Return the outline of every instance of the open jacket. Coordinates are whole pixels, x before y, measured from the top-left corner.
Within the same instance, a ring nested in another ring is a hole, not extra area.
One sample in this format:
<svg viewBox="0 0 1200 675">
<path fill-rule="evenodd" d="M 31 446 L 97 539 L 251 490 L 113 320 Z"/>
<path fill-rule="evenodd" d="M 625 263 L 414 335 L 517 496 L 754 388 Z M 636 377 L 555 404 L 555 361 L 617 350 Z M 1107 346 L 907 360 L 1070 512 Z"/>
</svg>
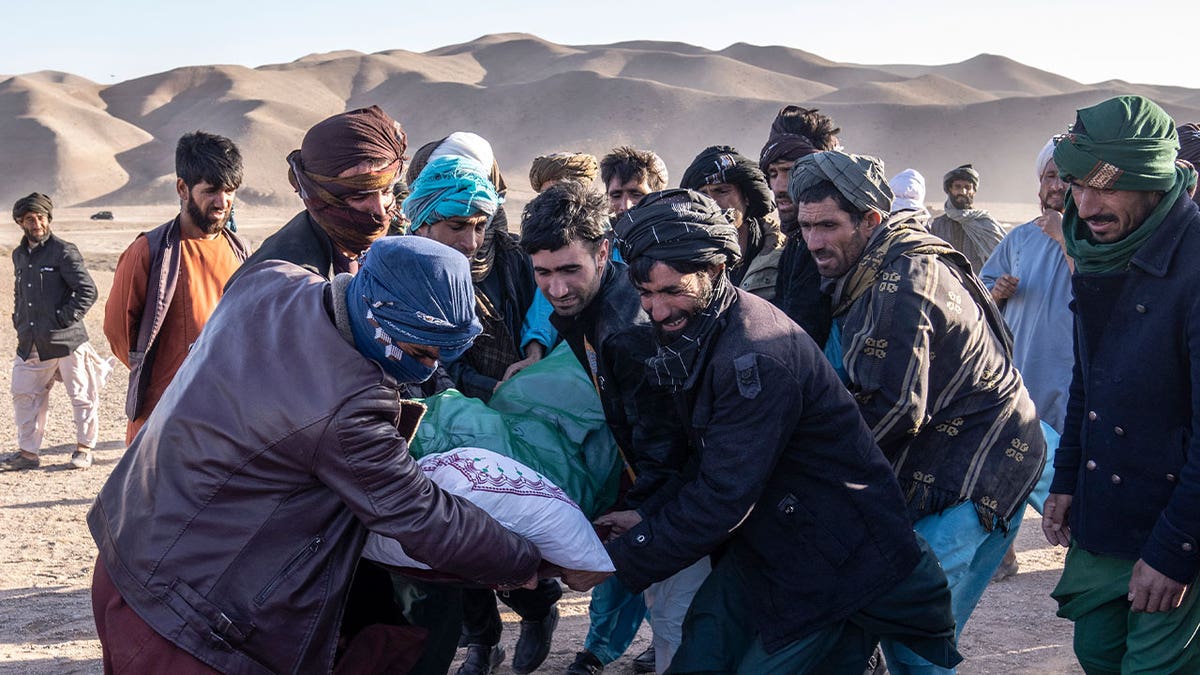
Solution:
<svg viewBox="0 0 1200 675">
<path fill-rule="evenodd" d="M 12 253 L 15 272 L 15 285 L 13 323 L 17 333 L 17 355 L 23 360 L 28 359 L 35 346 L 40 359 L 45 360 L 67 356 L 89 338 L 82 320 L 97 298 L 97 289 L 85 267 L 83 259 L 75 245 L 51 234 L 42 244 L 31 252 L 24 237 Z"/>
<path fill-rule="evenodd" d="M 158 633 L 216 669 L 231 673 L 327 672 L 331 666 L 346 592 L 369 529 L 400 540 L 410 555 L 440 571 L 484 584 L 516 584 L 533 577 L 540 559 L 536 548 L 468 503 L 450 495 L 429 481 L 408 453 L 407 442 L 424 410 L 419 404 L 402 400 L 391 377 L 362 355 L 334 325 L 335 300 L 325 279 L 286 262 L 267 262 L 247 271 L 223 298 L 156 410 L 106 482 L 87 517 L 101 560 L 125 601 Z"/>
</svg>

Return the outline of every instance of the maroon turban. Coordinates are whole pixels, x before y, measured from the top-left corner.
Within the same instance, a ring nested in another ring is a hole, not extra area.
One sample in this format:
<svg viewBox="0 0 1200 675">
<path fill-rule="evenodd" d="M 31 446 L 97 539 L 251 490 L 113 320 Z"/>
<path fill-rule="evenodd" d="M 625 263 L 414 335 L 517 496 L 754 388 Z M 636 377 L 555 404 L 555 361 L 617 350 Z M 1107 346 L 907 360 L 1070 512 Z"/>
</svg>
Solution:
<svg viewBox="0 0 1200 675">
<path fill-rule="evenodd" d="M 335 115 L 318 123 L 306 133 L 300 149 L 288 154 L 289 180 L 299 193 L 307 208 L 340 250 L 354 255 L 368 248 L 373 241 L 385 233 L 397 207 L 394 200 L 390 210 L 380 218 L 352 209 L 345 200 L 353 195 L 391 189 L 403 169 L 406 137 L 400 125 L 376 105 Z M 368 161 L 386 166 L 377 170 L 346 177 L 339 177 L 340 173 Z"/>
</svg>

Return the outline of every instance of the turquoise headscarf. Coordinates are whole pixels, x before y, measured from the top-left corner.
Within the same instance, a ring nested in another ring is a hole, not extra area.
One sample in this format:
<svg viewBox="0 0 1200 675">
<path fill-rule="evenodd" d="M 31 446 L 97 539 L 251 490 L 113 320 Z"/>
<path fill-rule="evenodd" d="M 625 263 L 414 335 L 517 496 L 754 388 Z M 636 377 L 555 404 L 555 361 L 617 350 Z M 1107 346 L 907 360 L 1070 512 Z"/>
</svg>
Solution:
<svg viewBox="0 0 1200 675">
<path fill-rule="evenodd" d="M 434 159 L 424 168 L 411 186 L 411 193 L 404 201 L 402 206 L 405 216 L 411 221 L 410 234 L 423 226 L 456 217 L 468 217 L 483 213 L 490 220 L 496 213 L 503 200 L 499 195 L 489 179 L 488 173 L 477 161 L 465 157 L 448 155 Z"/>
</svg>

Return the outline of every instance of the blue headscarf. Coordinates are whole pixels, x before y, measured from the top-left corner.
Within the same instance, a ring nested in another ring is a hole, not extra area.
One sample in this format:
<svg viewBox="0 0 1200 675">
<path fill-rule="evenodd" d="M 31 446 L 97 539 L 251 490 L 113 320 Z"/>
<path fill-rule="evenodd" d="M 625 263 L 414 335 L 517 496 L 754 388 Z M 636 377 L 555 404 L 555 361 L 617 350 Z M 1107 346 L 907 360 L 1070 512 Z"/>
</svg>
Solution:
<svg viewBox="0 0 1200 675">
<path fill-rule="evenodd" d="M 355 345 L 362 354 L 379 363 L 402 383 L 425 381 L 434 371 L 402 351 L 394 342 L 405 342 L 439 347 L 441 361 L 449 362 L 459 357 L 483 330 L 475 315 L 475 298 L 469 263 L 458 251 L 430 239 L 419 237 L 385 237 L 375 241 L 362 260 L 361 267 L 347 288 L 346 299 Z"/>
<path fill-rule="evenodd" d="M 425 166 L 411 186 L 411 193 L 404 201 L 402 206 L 405 216 L 411 221 L 410 234 L 425 225 L 457 217 L 465 217 L 483 213 L 490 219 L 495 215 L 502 200 L 489 178 L 488 171 L 473 159 L 459 156 L 448 155 L 434 159 Z"/>
</svg>

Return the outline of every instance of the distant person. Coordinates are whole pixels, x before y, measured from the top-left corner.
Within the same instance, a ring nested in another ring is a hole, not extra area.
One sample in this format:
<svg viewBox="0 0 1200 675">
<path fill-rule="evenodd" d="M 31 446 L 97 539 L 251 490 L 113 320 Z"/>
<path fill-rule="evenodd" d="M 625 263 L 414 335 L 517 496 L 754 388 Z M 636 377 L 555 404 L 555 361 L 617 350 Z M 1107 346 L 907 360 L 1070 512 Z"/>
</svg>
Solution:
<svg viewBox="0 0 1200 675">
<path fill-rule="evenodd" d="M 76 246 L 52 234 L 53 204 L 50 196 L 35 192 L 16 201 L 11 213 L 24 234 L 12 253 L 15 275 L 13 324 L 17 334 L 17 352 L 14 360 L 11 381 L 18 451 L 0 461 L 0 471 L 16 471 L 37 468 L 48 416 L 50 391 L 56 379 L 62 382 L 73 407 L 77 445 L 68 463 L 72 468 L 85 469 L 92 465 L 92 454 L 97 442 L 99 393 L 112 366 L 101 359 L 90 344 L 83 319 L 97 298 L 97 289 Z"/>
<path fill-rule="evenodd" d="M 376 105 L 333 115 L 317 123 L 305 133 L 300 148 L 292 151 L 287 158 L 289 180 L 306 207 L 263 242 L 249 259 L 245 269 L 263 260 L 284 260 L 304 267 L 328 279 L 341 272 L 354 272 L 358 265 L 358 257 L 387 232 L 400 207 L 393 192 L 403 170 L 406 136 L 400 125 Z"/>
<path fill-rule="evenodd" d="M 600 160 L 600 176 L 607 195 L 610 215 L 615 219 L 637 204 L 647 193 L 667 188 L 669 177 L 666 166 L 662 159 L 654 152 L 636 149 L 628 146 L 621 146 L 614 149 Z"/>
<path fill-rule="evenodd" d="M 931 215 L 926 208 L 925 204 L 926 192 L 926 184 L 923 175 L 915 169 L 907 168 L 894 176 L 888 181 L 894 195 L 892 206 L 892 214 L 896 214 L 902 211 L 912 211 L 911 217 L 917 221 L 921 226 L 927 228 Z"/>
<path fill-rule="evenodd" d="M 87 517 L 99 551 L 92 586 L 93 607 L 106 672 L 167 673 L 331 672 L 347 588 L 370 529 L 400 541 L 409 555 L 439 571 L 483 584 L 513 587 L 534 581 L 541 560 L 537 548 L 461 498 L 449 495 L 427 478 L 407 449 L 424 409 L 400 396 L 395 385 L 428 379 L 439 361 L 462 352 L 479 333 L 467 260 L 446 246 L 419 238 L 391 236 L 373 245 L 356 276 L 333 282 L 291 263 L 267 260 L 246 271 L 230 287 L 160 405 L 107 480 Z M 405 649 L 389 656 L 410 662 L 413 655 Z"/>
<path fill-rule="evenodd" d="M 898 636 L 943 666 L 962 660 L 953 647 L 953 620 L 945 578 L 928 546 L 916 537 L 904 513 L 904 499 L 889 466 L 850 396 L 815 344 L 772 304 L 731 285 L 726 270 L 739 256 L 736 231 L 711 199 L 690 190 L 670 190 L 649 195 L 617 221 L 615 228 L 643 309 L 654 324 L 659 349 L 645 364 L 649 383 L 671 390 L 690 445 L 684 468 L 637 510 L 610 513 L 595 522 L 617 536 L 606 544 L 621 584 L 637 592 L 715 554 L 713 569 L 691 602 L 669 673 L 861 673 L 880 635 Z"/>
<path fill-rule="evenodd" d="M 824 345 L 829 334 L 830 320 L 829 296 L 820 290 L 821 279 L 814 261 L 805 248 L 803 238 L 796 221 L 796 207 L 788 193 L 788 180 L 795 161 L 808 154 L 840 147 L 838 135 L 841 130 L 828 115 L 821 114 L 818 109 L 809 109 L 789 104 L 780 109 L 772 123 L 768 138 L 761 151 L 759 164 L 775 197 L 781 228 L 786 240 L 779 262 L 775 297 L 772 303 L 804 329 L 818 345 Z"/>
<path fill-rule="evenodd" d="M 929 231 L 947 242 L 966 257 L 974 273 L 978 272 L 1006 233 L 986 210 L 973 208 L 976 193 L 979 187 L 980 175 L 970 164 L 964 164 L 948 172 L 943 179 L 943 188 L 947 196 L 944 214 L 929 222 Z"/>
<path fill-rule="evenodd" d="M 684 173 L 680 187 L 698 191 L 710 197 L 722 208 L 733 215 L 733 223 L 739 233 L 739 242 L 744 254 L 739 264 L 730 270 L 730 280 L 734 285 L 769 301 L 775 297 L 779 263 L 785 240 L 777 223 L 768 218 L 775 210 L 774 198 L 765 176 L 755 162 L 743 156 L 730 146 L 711 146 L 700 153 Z"/>
<path fill-rule="evenodd" d="M 1073 264 L 1065 252 L 1062 223 L 1066 186 L 1060 178 L 1052 157 L 1057 140 L 1051 138 L 1038 155 L 1035 168 L 1039 186 L 1040 216 L 1015 228 L 1002 240 L 978 274 L 989 290 L 1013 334 L 1013 360 L 1034 403 L 1040 420 L 1053 431 L 1046 433 L 1048 442 L 1048 463 L 1029 501 L 1041 514 L 1053 472 L 1052 457 L 1063 428 L 1074 361 L 1071 278 Z M 996 580 L 1017 574 L 1019 567 L 1013 542 L 996 574 Z"/>
<path fill-rule="evenodd" d="M 1186 161 L 1195 169 L 1200 170 L 1200 124 L 1194 123 L 1179 125 L 1177 130 L 1180 142 L 1180 148 L 1177 158 Z M 1190 190 L 1193 200 L 1200 204 L 1200 192 L 1193 186 Z"/>
<path fill-rule="evenodd" d="M 158 403 L 223 294 L 225 283 L 249 255 L 245 242 L 225 227 L 243 177 L 242 157 L 231 139 L 199 131 L 181 136 L 176 147 L 176 188 L 181 210 L 175 219 L 137 237 L 119 257 L 110 294 L 105 306 L 104 331 L 114 355 L 130 368 L 126 405 L 127 424 L 126 444 L 130 443 Z"/>
<path fill-rule="evenodd" d="M 1021 522 L 1029 495 L 1043 470 L 1046 444 L 1033 404 L 1012 361 L 1012 337 L 988 293 L 961 254 L 923 229 L 906 210 L 892 216 L 892 195 L 879 159 L 829 151 L 803 157 L 793 168 L 789 190 L 799 209 L 799 224 L 824 279 L 833 289 L 833 329 L 825 353 L 858 403 L 863 417 L 897 476 L 914 529 L 926 539 L 940 561 L 949 582 L 959 635 L 999 565 Z M 882 648 L 893 671 L 942 672 L 904 646 L 885 640 Z"/>
<path fill-rule="evenodd" d="M 1193 168 L 1177 165 L 1178 137 L 1172 119 L 1161 107 L 1141 96 L 1120 96 L 1078 111 L 1073 127 L 1054 150 L 1054 163 L 1069 186 L 1062 223 L 1066 250 L 1074 262 L 1076 360 L 1064 431 L 1041 527 L 1051 544 L 1069 547 L 1061 577 L 1052 595 L 1059 604 L 1058 616 L 1074 621 L 1074 650 L 1087 673 L 1200 673 L 1197 631 L 1200 622 L 1200 435 L 1196 435 L 1200 398 L 1200 311 L 1197 301 L 1200 278 L 1200 210 L 1186 193 L 1197 177 Z"/>
<path fill-rule="evenodd" d="M 586 153 L 568 152 L 557 152 L 550 154 L 536 157 L 532 163 L 529 176 L 531 186 L 535 192 L 539 193 L 554 183 L 564 180 L 573 180 L 585 185 L 591 185 L 599 173 L 599 164 L 595 156 Z"/>
</svg>

